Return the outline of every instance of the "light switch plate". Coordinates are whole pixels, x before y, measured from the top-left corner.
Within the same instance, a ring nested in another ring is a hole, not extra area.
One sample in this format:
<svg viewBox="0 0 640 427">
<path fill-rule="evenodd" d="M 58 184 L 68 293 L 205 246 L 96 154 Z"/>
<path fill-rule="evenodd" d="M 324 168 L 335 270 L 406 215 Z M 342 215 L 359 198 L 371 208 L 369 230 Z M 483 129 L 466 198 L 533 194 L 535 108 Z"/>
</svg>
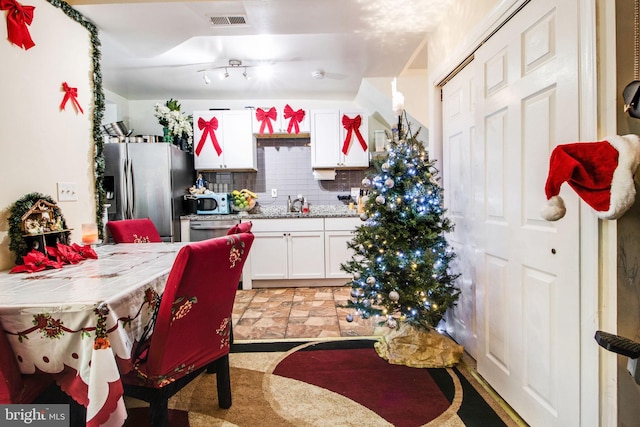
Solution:
<svg viewBox="0 0 640 427">
<path fill-rule="evenodd" d="M 277 198 L 277 189 L 273 188 L 275 189 L 271 189 L 271 197 L 273 198 Z"/>
<path fill-rule="evenodd" d="M 58 201 L 62 202 L 63 201 L 77 201 L 78 197 L 77 184 L 69 182 L 58 182 L 57 185 Z"/>
</svg>

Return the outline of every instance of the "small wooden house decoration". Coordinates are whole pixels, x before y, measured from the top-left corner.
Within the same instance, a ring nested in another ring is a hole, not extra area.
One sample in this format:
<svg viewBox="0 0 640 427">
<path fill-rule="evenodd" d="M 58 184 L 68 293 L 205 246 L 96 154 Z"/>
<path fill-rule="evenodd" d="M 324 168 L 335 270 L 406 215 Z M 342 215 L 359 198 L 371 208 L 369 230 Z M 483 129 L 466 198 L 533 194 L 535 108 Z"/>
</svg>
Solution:
<svg viewBox="0 0 640 427">
<path fill-rule="evenodd" d="M 52 232 L 59 232 L 63 231 L 62 219 L 60 216 L 56 216 L 55 213 L 57 207 L 55 203 L 51 203 L 43 199 L 39 199 L 34 204 L 21 218 L 22 224 L 22 230 L 25 235 L 31 235 Z"/>
</svg>

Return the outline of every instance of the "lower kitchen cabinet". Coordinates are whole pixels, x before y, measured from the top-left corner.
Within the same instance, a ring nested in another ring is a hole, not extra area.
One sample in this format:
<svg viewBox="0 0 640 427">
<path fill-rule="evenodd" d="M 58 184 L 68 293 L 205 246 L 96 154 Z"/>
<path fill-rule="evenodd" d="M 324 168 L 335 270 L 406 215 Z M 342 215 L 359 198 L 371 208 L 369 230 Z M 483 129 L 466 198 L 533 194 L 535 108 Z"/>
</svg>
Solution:
<svg viewBox="0 0 640 427">
<path fill-rule="evenodd" d="M 325 271 L 324 262 L 324 241 L 323 220 L 319 218 L 295 218 L 293 219 L 276 219 L 254 220 L 252 230 L 255 237 L 250 256 L 252 280 L 305 279 L 311 279 L 324 278 Z"/>
<path fill-rule="evenodd" d="M 311 279 L 315 280 L 342 279 L 349 277 L 339 269 L 341 264 L 351 259 L 353 253 L 346 244 L 353 239 L 353 231 L 363 223 L 359 218 L 315 218 L 253 219 L 252 231 L 255 237 L 245 269 L 245 277 L 242 284 L 253 287 L 252 281 L 276 281 L 296 279 Z M 335 286 L 335 281 L 326 280 L 327 283 L 332 282 Z M 245 280 L 248 275 L 250 280 Z"/>
<path fill-rule="evenodd" d="M 347 243 L 353 239 L 355 229 L 363 223 L 360 219 L 348 218 L 325 218 L 325 276 L 327 279 L 332 278 L 347 278 L 350 276 L 340 269 L 341 264 L 351 260 L 353 255 L 353 250 L 348 248 Z"/>
</svg>

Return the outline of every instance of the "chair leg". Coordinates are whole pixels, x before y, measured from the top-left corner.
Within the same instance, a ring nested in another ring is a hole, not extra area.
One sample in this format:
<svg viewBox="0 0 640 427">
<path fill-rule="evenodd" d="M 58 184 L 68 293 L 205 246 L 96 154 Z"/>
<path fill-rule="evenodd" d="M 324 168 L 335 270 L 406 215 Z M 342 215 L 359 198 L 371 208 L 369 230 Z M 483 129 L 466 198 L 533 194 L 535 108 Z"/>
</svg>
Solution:
<svg viewBox="0 0 640 427">
<path fill-rule="evenodd" d="M 226 355 L 216 361 L 216 378 L 219 407 L 223 409 L 227 409 L 231 407 L 232 401 L 229 366 L 229 356 Z"/>
<path fill-rule="evenodd" d="M 168 400 L 164 399 L 152 399 L 150 402 L 150 423 L 151 427 L 168 427 Z"/>
</svg>

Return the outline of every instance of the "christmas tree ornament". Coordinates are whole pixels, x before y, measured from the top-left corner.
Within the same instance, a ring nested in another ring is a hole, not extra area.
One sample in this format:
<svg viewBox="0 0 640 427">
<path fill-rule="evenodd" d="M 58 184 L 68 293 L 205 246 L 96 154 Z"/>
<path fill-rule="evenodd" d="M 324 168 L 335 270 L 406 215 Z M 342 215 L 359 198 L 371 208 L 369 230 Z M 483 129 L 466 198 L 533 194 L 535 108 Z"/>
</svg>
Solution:
<svg viewBox="0 0 640 427">
<path fill-rule="evenodd" d="M 368 178 L 364 178 L 361 182 L 362 187 L 365 188 L 369 188 L 371 185 L 372 184 L 370 179 Z"/>
<path fill-rule="evenodd" d="M 350 293 L 351 297 L 356 298 L 359 296 L 359 290 L 357 289 L 352 289 Z"/>
<path fill-rule="evenodd" d="M 375 277 L 371 276 L 370 276 L 366 279 L 366 283 L 370 285 L 372 285 L 376 283 L 376 281 Z"/>
<path fill-rule="evenodd" d="M 352 314 L 347 314 L 346 318 L 347 322 L 351 323 L 352 321 L 353 323 L 354 318 Z"/>
<path fill-rule="evenodd" d="M 387 178 L 384 183 L 384 185 L 388 188 L 393 188 L 395 183 L 394 184 L 394 180 L 391 178 Z"/>
<path fill-rule="evenodd" d="M 392 301 L 396 302 L 399 300 L 400 296 L 398 292 L 394 290 L 389 293 L 389 299 Z"/>
<path fill-rule="evenodd" d="M 360 218 L 362 221 L 366 221 L 368 219 L 368 215 L 366 213 L 362 213 L 360 214 Z"/>
<path fill-rule="evenodd" d="M 378 195 L 375 200 L 376 202 L 377 203 L 381 205 L 385 204 L 386 200 L 384 196 L 380 195 Z"/>
<path fill-rule="evenodd" d="M 395 318 L 391 317 L 390 316 L 387 320 L 386 325 L 391 329 L 395 329 L 398 325 L 398 324 Z"/>
<path fill-rule="evenodd" d="M 612 136 L 598 142 L 582 142 L 559 145 L 554 148 L 550 157 L 549 173 L 545 186 L 545 193 L 548 201 L 541 211 L 542 218 L 549 221 L 560 220 L 566 213 L 566 207 L 560 193 L 561 186 L 565 181 L 595 212 L 600 219 L 618 219 L 634 204 L 636 192 L 634 182 L 634 175 L 640 163 L 640 138 L 636 135 L 630 134 L 622 136 Z"/>
<path fill-rule="evenodd" d="M 387 162 L 386 162 L 381 165 L 381 169 L 386 172 L 388 172 L 390 168 L 390 164 Z"/>
<path fill-rule="evenodd" d="M 353 277 L 355 280 L 359 280 L 361 277 L 361 273 L 358 271 L 357 271 L 353 273 Z"/>
</svg>

